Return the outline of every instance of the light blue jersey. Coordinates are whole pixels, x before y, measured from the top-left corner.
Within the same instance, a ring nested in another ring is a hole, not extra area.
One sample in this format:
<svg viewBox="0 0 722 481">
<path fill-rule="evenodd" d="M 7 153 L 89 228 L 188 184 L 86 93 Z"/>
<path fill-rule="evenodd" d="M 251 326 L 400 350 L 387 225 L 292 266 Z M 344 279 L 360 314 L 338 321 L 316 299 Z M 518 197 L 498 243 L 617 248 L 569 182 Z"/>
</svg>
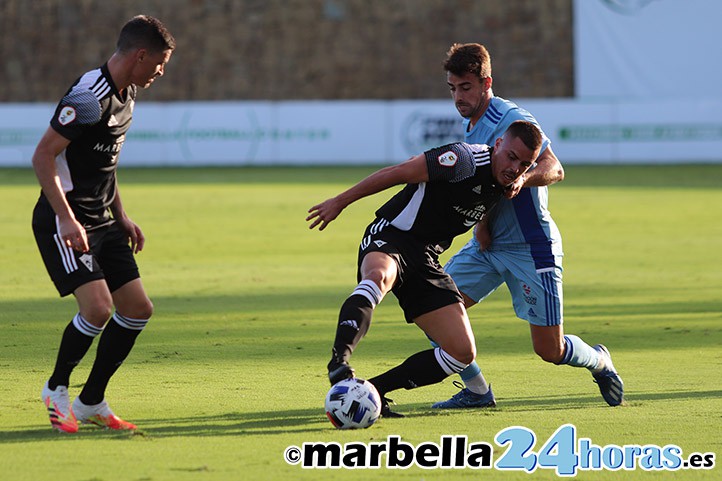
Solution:
<svg viewBox="0 0 722 481">
<path fill-rule="evenodd" d="M 526 187 L 513 199 L 503 199 L 489 215 L 489 225 L 492 241 L 491 246 L 483 252 L 474 237 L 456 254 L 450 259 L 445 268 L 462 292 L 478 303 L 505 282 L 509 287 L 517 316 L 533 324 L 545 326 L 558 325 L 563 323 L 562 292 L 562 248 L 561 235 L 548 210 L 548 187 Z M 550 141 L 532 115 L 512 102 L 498 97 L 492 97 L 486 112 L 470 130 L 469 119 L 463 121 L 466 142 L 493 145 L 514 121 L 521 120 L 529 121 L 538 126 L 543 136 L 542 152 L 550 145 Z"/>
<path fill-rule="evenodd" d="M 513 200 L 503 199 L 491 213 L 489 219 L 492 241 L 491 249 L 525 249 L 531 247 L 531 253 L 539 270 L 555 266 L 555 257 L 562 256 L 561 235 L 548 210 L 548 190 L 545 186 L 525 188 Z M 466 142 L 493 145 L 497 138 L 501 137 L 512 122 L 519 120 L 526 120 L 536 125 L 543 134 L 542 153 L 551 143 L 535 119 L 529 112 L 510 101 L 493 96 L 483 117 L 469 130 L 469 119 L 463 121 Z"/>
</svg>

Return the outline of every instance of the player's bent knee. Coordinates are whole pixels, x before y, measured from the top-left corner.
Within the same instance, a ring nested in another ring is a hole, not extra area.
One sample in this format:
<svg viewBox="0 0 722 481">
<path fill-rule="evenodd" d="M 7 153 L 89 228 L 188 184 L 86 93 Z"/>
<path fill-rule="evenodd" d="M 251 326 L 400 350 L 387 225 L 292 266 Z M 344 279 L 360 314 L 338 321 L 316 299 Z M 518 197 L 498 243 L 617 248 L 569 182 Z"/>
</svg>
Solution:
<svg viewBox="0 0 722 481">
<path fill-rule="evenodd" d="M 467 365 L 474 361 L 476 354 L 476 346 L 472 339 L 457 336 L 443 339 L 435 343 L 455 360 L 466 365 Z"/>
<path fill-rule="evenodd" d="M 564 353 L 563 349 L 556 346 L 534 346 L 535 353 L 543 360 L 550 363 L 557 364 L 563 359 Z"/>
<path fill-rule="evenodd" d="M 150 319 L 152 316 L 154 311 L 154 307 L 151 301 L 148 299 L 147 301 L 142 307 L 137 318 L 144 319 Z"/>
<path fill-rule="evenodd" d="M 112 314 L 113 307 L 111 303 L 96 303 L 92 305 L 81 307 L 80 312 L 81 316 L 91 324 L 98 327 L 104 326 Z"/>
<path fill-rule="evenodd" d="M 142 319 L 146 320 L 150 319 L 153 314 L 154 307 L 150 299 L 146 299 L 130 307 L 130 309 L 119 311 L 121 314 L 134 319 Z"/>
<path fill-rule="evenodd" d="M 476 355 L 476 351 L 475 346 L 471 345 L 466 346 L 455 346 L 448 350 L 447 349 L 448 354 L 452 356 L 456 360 L 461 363 L 467 365 L 474 361 Z"/>
<path fill-rule="evenodd" d="M 387 293 L 391 288 L 394 280 L 390 278 L 389 273 L 382 269 L 374 269 L 364 274 L 364 280 L 369 280 L 375 283 L 380 289 L 383 294 Z"/>
</svg>

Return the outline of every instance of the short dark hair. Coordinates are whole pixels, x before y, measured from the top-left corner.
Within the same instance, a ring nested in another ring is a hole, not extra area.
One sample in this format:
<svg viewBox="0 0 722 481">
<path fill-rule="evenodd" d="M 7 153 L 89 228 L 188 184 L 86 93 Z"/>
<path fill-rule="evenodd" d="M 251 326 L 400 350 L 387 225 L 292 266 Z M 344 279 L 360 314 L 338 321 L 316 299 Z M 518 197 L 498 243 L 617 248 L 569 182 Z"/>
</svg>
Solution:
<svg viewBox="0 0 722 481">
<path fill-rule="evenodd" d="M 543 140 L 541 132 L 537 126 L 531 122 L 522 120 L 517 120 L 508 127 L 507 132 L 512 136 L 520 138 L 527 148 L 533 151 L 541 148 Z"/>
<path fill-rule="evenodd" d="M 142 15 L 138 15 L 129 20 L 123 27 L 120 33 L 117 43 L 117 49 L 121 52 L 127 52 L 136 49 L 144 48 L 153 52 L 161 52 L 167 50 L 174 50 L 176 45 L 174 38 L 160 20 L 150 16 Z"/>
<path fill-rule="evenodd" d="M 475 75 L 480 79 L 491 77 L 491 59 L 487 50 L 483 45 L 476 43 L 470 43 L 466 44 L 454 43 L 448 51 L 444 66 L 444 70 L 458 76 L 462 76 L 467 73 L 471 73 Z"/>
</svg>

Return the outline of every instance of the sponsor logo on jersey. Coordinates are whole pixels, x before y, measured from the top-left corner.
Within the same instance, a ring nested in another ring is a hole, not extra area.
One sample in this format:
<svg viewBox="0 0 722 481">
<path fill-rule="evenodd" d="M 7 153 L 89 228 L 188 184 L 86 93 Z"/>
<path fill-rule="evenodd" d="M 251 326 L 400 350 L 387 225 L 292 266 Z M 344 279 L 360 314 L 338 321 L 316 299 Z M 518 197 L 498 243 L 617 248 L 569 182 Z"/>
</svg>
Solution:
<svg viewBox="0 0 722 481">
<path fill-rule="evenodd" d="M 473 192 L 477 194 L 481 194 L 482 190 L 482 188 L 480 184 L 472 189 Z"/>
<path fill-rule="evenodd" d="M 486 205 L 481 204 L 471 209 L 465 208 L 458 206 L 453 206 L 453 209 L 459 214 L 467 218 L 468 219 L 465 225 L 470 226 L 479 221 L 484 217 L 486 209 Z"/>
<path fill-rule="evenodd" d="M 94 150 L 98 152 L 108 153 L 112 153 L 116 154 L 120 152 L 123 144 L 121 143 L 109 144 L 95 143 Z"/>
<path fill-rule="evenodd" d="M 437 160 L 440 165 L 446 167 L 453 167 L 456 163 L 459 157 L 455 153 L 451 151 L 447 151 L 439 156 Z"/>
<path fill-rule="evenodd" d="M 57 118 L 58 122 L 62 125 L 66 125 L 72 122 L 76 117 L 76 112 L 74 108 L 70 106 L 67 106 L 62 108 Z"/>
<path fill-rule="evenodd" d="M 375 239 L 374 244 L 379 248 L 388 243 L 382 240 L 376 240 Z"/>
<path fill-rule="evenodd" d="M 110 127 L 118 125 L 118 122 L 115 116 L 116 115 L 111 115 L 108 121 L 107 126 Z"/>
</svg>

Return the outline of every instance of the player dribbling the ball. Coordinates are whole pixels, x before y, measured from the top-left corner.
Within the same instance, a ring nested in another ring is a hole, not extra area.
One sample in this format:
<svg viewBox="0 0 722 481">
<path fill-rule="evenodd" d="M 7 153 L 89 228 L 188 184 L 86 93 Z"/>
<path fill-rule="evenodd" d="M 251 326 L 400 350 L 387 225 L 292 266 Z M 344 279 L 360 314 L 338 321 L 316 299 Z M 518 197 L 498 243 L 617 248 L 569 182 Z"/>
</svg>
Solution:
<svg viewBox="0 0 722 481">
<path fill-rule="evenodd" d="M 390 290 L 396 296 L 408 322 L 414 323 L 437 343 L 438 347 L 416 353 L 394 368 L 369 380 L 377 389 L 382 399 L 382 417 L 401 416 L 389 409 L 386 394 L 400 388 L 411 389 L 439 382 L 451 374 L 461 372 L 475 357 L 475 341 L 461 297 L 454 283 L 438 262 L 438 256 L 450 246 L 454 237 L 467 231 L 486 216 L 504 194 L 506 188 L 527 171 L 538 156 L 542 140 L 539 130 L 529 122 L 520 121 L 512 124 L 493 146 L 456 143 L 430 150 L 399 164 L 379 170 L 346 191 L 309 209 L 310 228 L 324 229 L 352 202 L 400 184 L 407 185 L 376 211 L 376 218 L 366 229 L 359 247 L 357 276 L 359 283 L 341 307 L 331 359 L 327 366 L 331 385 L 355 375 L 349 363 L 352 352 L 369 329 L 374 308 Z"/>
</svg>

